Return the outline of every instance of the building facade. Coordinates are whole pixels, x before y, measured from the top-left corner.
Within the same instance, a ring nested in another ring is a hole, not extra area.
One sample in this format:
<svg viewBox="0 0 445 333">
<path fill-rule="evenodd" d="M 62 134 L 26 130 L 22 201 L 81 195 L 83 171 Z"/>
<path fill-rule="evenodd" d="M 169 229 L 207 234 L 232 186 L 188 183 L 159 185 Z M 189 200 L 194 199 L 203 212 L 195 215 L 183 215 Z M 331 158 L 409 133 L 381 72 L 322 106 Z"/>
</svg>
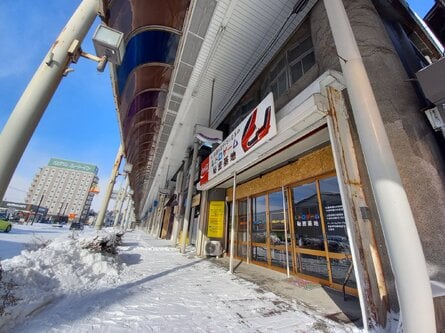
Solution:
<svg viewBox="0 0 445 333">
<path fill-rule="evenodd" d="M 10 221 L 25 222 L 35 222 L 37 223 L 45 219 L 47 214 L 48 209 L 44 207 L 32 204 L 28 204 L 16 202 L 6 201 L 2 201 L 0 204 L 0 218 L 5 219 L 9 219 Z"/>
<path fill-rule="evenodd" d="M 402 309 L 400 282 L 391 254 L 394 244 L 388 241 L 388 226 L 397 224 L 401 242 L 413 228 L 420 242 L 419 261 L 405 262 L 412 270 L 425 259 L 429 280 L 445 284 L 445 254 L 443 247 L 445 224 L 445 189 L 444 136 L 429 125 L 424 111 L 433 107 L 416 80 L 417 72 L 442 58 L 443 49 L 428 33 L 405 1 L 349 0 L 342 1 L 374 96 L 382 129 L 395 163 L 392 170 L 400 176 L 399 186 L 406 197 L 414 222 L 403 225 L 403 211 L 398 211 L 397 200 L 391 197 L 382 198 L 377 188 L 388 179 L 375 180 L 373 172 L 376 168 L 367 152 L 379 143 L 363 140 L 363 133 L 376 128 L 374 123 L 360 123 L 362 110 L 353 91 L 355 82 L 350 82 L 346 67 L 358 59 L 347 59 L 339 41 L 334 38 L 335 22 L 331 22 L 324 1 L 254 1 L 170 0 L 142 4 L 136 1 L 111 1 L 104 22 L 126 34 L 127 49 L 123 64 L 111 69 L 126 156 L 134 167 L 130 180 L 137 218 L 149 233 L 171 239 L 173 245 L 187 241 L 196 245 L 198 254 L 205 256 L 215 249 L 250 263 L 291 274 L 360 296 L 364 322 L 372 326 L 386 326 L 388 313 Z M 209 143 L 196 130 L 195 124 L 222 131 L 224 140 L 210 150 L 203 149 Z M 395 210 L 396 222 L 387 219 Z"/>
<path fill-rule="evenodd" d="M 88 215 L 94 195 L 94 190 L 97 186 L 99 180 L 97 176 L 98 167 L 94 165 L 54 158 L 52 158 L 47 165 L 39 170 L 29 188 L 25 201 L 28 204 L 39 205 L 48 209 L 48 216 L 54 221 L 58 221 L 64 219 L 69 216 L 73 219 L 84 222 Z"/>
</svg>

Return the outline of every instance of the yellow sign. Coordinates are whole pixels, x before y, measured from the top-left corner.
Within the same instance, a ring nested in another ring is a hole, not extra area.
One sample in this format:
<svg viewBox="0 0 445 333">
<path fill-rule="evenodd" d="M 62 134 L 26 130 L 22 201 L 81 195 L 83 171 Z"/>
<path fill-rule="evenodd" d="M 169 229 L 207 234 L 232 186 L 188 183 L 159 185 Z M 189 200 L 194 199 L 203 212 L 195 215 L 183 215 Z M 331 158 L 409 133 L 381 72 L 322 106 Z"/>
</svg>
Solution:
<svg viewBox="0 0 445 333">
<path fill-rule="evenodd" d="M 211 201 L 209 209 L 208 228 L 207 236 L 213 238 L 223 238 L 224 232 L 224 215 L 225 201 Z"/>
</svg>

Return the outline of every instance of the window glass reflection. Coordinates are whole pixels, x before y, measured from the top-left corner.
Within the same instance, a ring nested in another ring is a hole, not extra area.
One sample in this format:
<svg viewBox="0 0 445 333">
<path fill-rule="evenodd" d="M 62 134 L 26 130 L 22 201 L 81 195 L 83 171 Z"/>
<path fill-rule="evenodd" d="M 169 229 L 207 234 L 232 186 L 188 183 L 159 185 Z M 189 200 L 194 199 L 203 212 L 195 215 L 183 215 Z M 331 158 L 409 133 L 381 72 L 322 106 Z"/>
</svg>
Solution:
<svg viewBox="0 0 445 333">
<path fill-rule="evenodd" d="M 299 254 L 298 270 L 299 272 L 305 274 L 321 278 L 327 280 L 329 279 L 328 271 L 327 266 L 327 261 L 325 257 L 320 256 L 316 256 L 305 254 Z"/>
<path fill-rule="evenodd" d="M 262 246 L 252 246 L 252 260 L 263 262 L 267 262 L 267 248 Z"/>
<path fill-rule="evenodd" d="M 272 248 L 271 251 L 271 264 L 275 266 L 283 268 L 287 268 L 286 257 L 286 253 L 285 249 L 281 250 L 282 249 Z M 294 269 L 293 268 L 292 258 L 292 254 L 290 250 L 288 254 L 289 266 L 290 270 Z"/>
<path fill-rule="evenodd" d="M 292 189 L 295 238 L 296 243 L 298 247 L 317 250 L 324 250 L 324 246 L 322 228 L 318 205 L 316 185 L 315 183 L 305 184 Z"/>
<path fill-rule="evenodd" d="M 323 211 L 328 243 L 329 252 L 344 253 L 350 253 L 350 248 L 347 233 L 345 218 L 337 179 L 335 176 L 330 178 L 324 179 L 319 181 L 320 187 Z"/>
<path fill-rule="evenodd" d="M 283 198 L 281 190 L 280 192 L 274 192 L 269 194 L 269 198 L 270 228 L 271 228 L 270 235 L 270 244 L 274 245 L 285 244 L 284 221 L 283 202 Z"/>
<path fill-rule="evenodd" d="M 247 200 L 242 200 L 237 202 L 238 210 L 238 215 L 237 240 L 238 248 L 237 255 L 240 257 L 247 257 L 247 248 L 245 244 L 242 244 L 247 242 L 248 238 L 247 233 Z"/>
<path fill-rule="evenodd" d="M 252 199 L 252 208 L 253 212 L 252 225 L 252 243 L 266 243 L 266 236 L 267 232 L 266 223 L 266 196 L 261 196 Z"/>
<path fill-rule="evenodd" d="M 331 268 L 332 274 L 332 278 L 333 282 L 343 285 L 344 282 L 346 286 L 353 288 L 357 288 L 356 280 L 352 265 L 352 260 L 345 258 L 343 259 L 330 259 Z"/>
</svg>

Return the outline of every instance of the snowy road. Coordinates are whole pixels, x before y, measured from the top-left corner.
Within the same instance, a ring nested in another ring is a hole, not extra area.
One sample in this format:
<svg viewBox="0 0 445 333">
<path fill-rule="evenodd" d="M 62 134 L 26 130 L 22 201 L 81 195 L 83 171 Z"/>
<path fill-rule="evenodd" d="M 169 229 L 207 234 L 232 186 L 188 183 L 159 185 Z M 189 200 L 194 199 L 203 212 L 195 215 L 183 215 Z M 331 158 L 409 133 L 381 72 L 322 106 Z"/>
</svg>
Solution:
<svg viewBox="0 0 445 333">
<path fill-rule="evenodd" d="M 12 230 L 8 233 L 0 232 L 0 259 L 7 259 L 19 255 L 22 250 L 35 248 L 37 244 L 71 233 L 66 225 L 62 227 L 57 227 L 54 225 L 48 224 L 34 223 L 33 225 L 29 224 L 25 224 L 13 223 Z"/>
<path fill-rule="evenodd" d="M 118 270 L 113 272 L 112 265 L 105 269 L 97 281 L 97 273 L 89 285 L 87 278 L 79 279 L 78 286 L 72 281 L 64 288 L 62 280 L 47 304 L 33 313 L 22 323 L 17 322 L 11 331 L 20 332 L 226 332 L 358 332 L 359 330 L 327 320 L 306 309 L 263 290 L 257 286 L 228 273 L 205 259 L 197 258 L 190 254 L 182 255 L 175 249 L 169 247 L 170 241 L 155 240 L 140 231 L 125 233 L 123 245 L 120 249 Z"/>
</svg>

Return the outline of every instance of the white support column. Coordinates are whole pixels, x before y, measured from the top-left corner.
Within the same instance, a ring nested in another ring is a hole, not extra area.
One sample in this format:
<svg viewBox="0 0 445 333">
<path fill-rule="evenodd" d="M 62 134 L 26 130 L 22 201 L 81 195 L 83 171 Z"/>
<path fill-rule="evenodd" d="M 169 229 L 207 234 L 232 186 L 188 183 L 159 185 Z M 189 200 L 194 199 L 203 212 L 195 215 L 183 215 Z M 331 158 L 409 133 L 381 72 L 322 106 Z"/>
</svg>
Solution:
<svg viewBox="0 0 445 333">
<path fill-rule="evenodd" d="M 155 234 L 158 239 L 159 237 L 162 226 L 164 214 L 164 209 L 165 197 L 166 196 L 162 195 L 159 201 L 158 212 L 156 224 L 155 229 Z"/>
<path fill-rule="evenodd" d="M 150 234 L 150 228 L 154 217 L 155 211 L 154 207 L 151 207 L 151 211 L 148 219 L 146 230 L 146 232 Z"/>
<path fill-rule="evenodd" d="M 125 219 L 123 223 L 123 230 L 126 231 L 130 223 L 132 215 L 133 209 L 132 201 L 130 197 L 129 198 L 128 207 L 127 207 Z"/>
<path fill-rule="evenodd" d="M 232 200 L 232 204 L 231 225 L 231 229 L 230 250 L 229 271 L 232 275 L 233 273 L 234 268 L 233 266 L 234 248 L 235 228 L 235 215 L 236 195 L 236 171 L 233 176 L 233 185 Z"/>
<path fill-rule="evenodd" d="M 384 126 L 377 103 L 342 1 L 338 0 L 324 0 L 324 3 L 345 79 L 354 117 L 368 172 L 385 239 L 392 268 L 395 278 L 404 332 L 410 333 L 425 332 L 436 332 L 434 308 L 431 289 L 425 259 L 414 219 L 397 167 Z"/>
<path fill-rule="evenodd" d="M 131 203 L 131 198 L 129 194 L 127 192 L 126 201 L 126 207 L 123 216 L 122 221 L 121 219 L 120 229 L 124 230 L 125 228 L 125 226 L 127 215 L 130 209 Z"/>
<path fill-rule="evenodd" d="M 10 181 L 21 158 L 45 110 L 63 77 L 65 71 L 71 62 L 71 56 L 68 51 L 74 41 L 78 41 L 80 45 L 98 14 L 100 0 L 83 0 L 58 37 L 51 47 L 45 58 L 35 73 L 14 109 L 7 122 L 0 136 L 0 201 L 3 198 Z"/>
<path fill-rule="evenodd" d="M 183 205 L 183 198 L 184 200 L 183 194 L 185 186 L 185 182 L 187 178 L 187 174 L 189 166 L 189 160 L 190 150 L 189 147 L 186 151 L 184 158 L 184 161 L 182 177 L 180 190 L 178 198 L 178 205 L 177 214 L 175 214 L 174 221 L 174 225 L 172 234 L 171 245 L 174 247 L 176 247 L 179 231 L 182 225 L 181 221 L 181 213 Z"/>
<path fill-rule="evenodd" d="M 191 210 L 192 198 L 193 191 L 194 187 L 194 183 L 195 169 L 198 153 L 199 146 L 199 142 L 196 138 L 194 142 L 192 161 L 190 167 L 190 175 L 188 187 L 188 191 L 183 225 L 181 245 L 181 253 L 185 254 L 186 243 L 189 223 Z"/>
<path fill-rule="evenodd" d="M 178 172 L 176 180 L 176 189 L 175 187 L 176 200 L 177 204 L 173 207 L 172 212 L 173 215 L 174 213 L 172 230 L 171 234 L 170 239 L 172 243 L 171 246 L 176 246 L 177 237 L 178 231 L 178 226 L 180 206 L 179 207 L 182 197 L 181 193 L 182 189 L 183 175 L 184 171 L 182 170 Z"/>
<path fill-rule="evenodd" d="M 99 231 L 102 227 L 111 195 L 115 184 L 116 178 L 118 174 L 120 165 L 123 155 L 123 146 L 122 143 L 119 147 L 110 177 L 108 186 L 104 197 L 102 203 L 98 216 L 96 220 L 95 227 Z"/>
<path fill-rule="evenodd" d="M 201 194 L 201 199 L 200 212 L 198 226 L 198 234 L 196 244 L 196 252 L 198 256 L 202 256 L 203 254 L 203 245 L 206 237 L 205 234 L 205 227 L 206 225 L 205 220 L 207 217 L 208 194 L 208 191 L 202 191 Z"/>
<path fill-rule="evenodd" d="M 128 174 L 126 174 L 125 177 L 125 184 L 126 182 L 125 188 L 121 189 L 120 193 L 119 194 L 119 198 L 116 204 L 117 211 L 116 214 L 113 225 L 113 227 L 116 227 L 119 221 L 120 216 L 122 211 L 123 206 L 126 196 L 126 194 L 129 188 Z"/>
</svg>

